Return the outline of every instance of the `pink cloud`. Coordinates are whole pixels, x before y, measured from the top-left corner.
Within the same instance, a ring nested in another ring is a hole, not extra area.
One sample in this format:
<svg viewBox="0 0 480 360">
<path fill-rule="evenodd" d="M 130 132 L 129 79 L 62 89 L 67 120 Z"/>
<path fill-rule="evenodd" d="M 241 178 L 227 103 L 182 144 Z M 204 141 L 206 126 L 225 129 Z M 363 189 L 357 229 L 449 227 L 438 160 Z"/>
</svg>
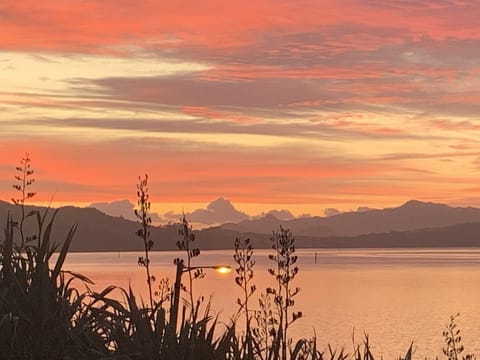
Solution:
<svg viewBox="0 0 480 360">
<path fill-rule="evenodd" d="M 307 32 L 313 29 L 329 32 L 329 28 L 337 26 L 371 26 L 378 30 L 369 36 L 354 36 L 354 32 L 330 38 L 330 46 L 371 50 L 388 40 L 407 38 L 418 39 L 426 37 L 438 40 L 449 38 L 465 39 L 478 38 L 480 34 L 475 4 L 450 2 L 434 5 L 430 2 L 420 2 L 416 5 L 400 2 L 393 5 L 375 1 L 292 1 L 263 0 L 248 4 L 238 1 L 211 0 L 199 2 L 182 1 L 168 2 L 144 1 L 74 1 L 67 4 L 60 1 L 41 2 L 29 0 L 20 2 L 12 0 L 2 2 L 2 29 L 0 39 L 5 49 L 37 50 L 114 52 L 114 45 L 134 44 L 147 47 L 155 43 L 160 47 L 204 46 L 217 49 L 250 46 L 257 43 L 259 32 L 281 34 Z M 294 47 L 292 51 L 313 50 L 308 47 Z"/>
</svg>

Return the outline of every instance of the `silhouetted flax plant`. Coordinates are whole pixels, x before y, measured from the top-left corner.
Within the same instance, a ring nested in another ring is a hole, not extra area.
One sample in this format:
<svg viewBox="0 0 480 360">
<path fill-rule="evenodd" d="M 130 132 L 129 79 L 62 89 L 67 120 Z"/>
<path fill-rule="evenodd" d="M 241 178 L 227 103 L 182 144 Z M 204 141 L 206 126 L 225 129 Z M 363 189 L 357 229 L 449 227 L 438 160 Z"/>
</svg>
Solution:
<svg viewBox="0 0 480 360">
<path fill-rule="evenodd" d="M 475 359 L 475 354 L 468 354 L 461 357 L 461 355 L 464 351 L 464 347 L 461 342 L 462 338 L 460 333 L 460 329 L 457 327 L 456 320 L 460 314 L 458 313 L 450 316 L 450 321 L 443 333 L 445 343 L 445 347 L 442 349 L 445 356 L 447 356 L 448 360 L 470 360 Z"/>
<path fill-rule="evenodd" d="M 269 255 L 269 259 L 275 263 L 276 267 L 269 268 L 268 271 L 275 279 L 277 283 L 277 288 L 267 288 L 267 293 L 272 294 L 277 308 L 278 320 L 278 325 L 275 332 L 275 340 L 273 346 L 273 358 L 283 360 L 287 360 L 287 343 L 289 342 L 288 333 L 288 329 L 291 324 L 302 316 L 302 312 L 293 312 L 291 318 L 289 318 L 289 308 L 294 305 L 294 298 L 301 289 L 298 287 L 292 287 L 292 282 L 296 276 L 299 270 L 296 264 L 298 258 L 295 254 L 295 239 L 291 231 L 280 226 L 278 230 L 274 232 L 271 240 L 273 243 L 272 247 L 274 254 Z"/>
<path fill-rule="evenodd" d="M 193 284 L 194 279 L 202 278 L 204 274 L 203 270 L 200 268 L 192 270 L 192 259 L 200 255 L 200 249 L 193 246 L 195 239 L 195 235 L 191 226 L 185 216 L 183 214 L 179 228 L 180 240 L 176 243 L 179 250 L 185 251 L 186 257 L 187 258 L 186 265 L 183 264 L 184 260 L 180 258 L 175 259 L 174 261 L 178 266 L 178 262 L 182 262 L 182 264 L 185 268 L 185 270 L 188 274 L 189 287 L 188 290 L 189 297 L 190 317 L 191 321 L 194 322 L 197 316 L 200 303 L 200 299 L 195 303 L 194 297 Z"/>
<path fill-rule="evenodd" d="M 17 183 L 13 184 L 12 187 L 20 193 L 19 197 L 14 197 L 11 199 L 14 204 L 20 206 L 21 210 L 21 217 L 19 225 L 20 237 L 21 238 L 20 249 L 23 249 L 26 241 L 29 242 L 36 239 L 36 235 L 29 237 L 25 238 L 24 229 L 24 222 L 27 217 L 32 215 L 32 213 L 28 214 L 25 213 L 25 204 L 27 200 L 33 198 L 37 193 L 28 190 L 35 181 L 35 178 L 33 177 L 34 171 L 31 167 L 31 159 L 29 153 L 25 153 L 25 155 L 20 162 L 20 166 L 16 166 L 17 175 L 14 176 Z"/>
<path fill-rule="evenodd" d="M 33 212 L 37 222 L 37 244 L 29 244 L 26 251 L 15 250 L 14 241 L 16 228 L 8 215 L 3 240 L 0 247 L 0 356 L 3 359 L 65 359 L 70 358 L 81 359 L 99 357 L 99 354 L 108 354 L 98 333 L 87 333 L 81 322 L 82 317 L 85 313 L 85 296 L 72 286 L 72 280 L 77 279 L 88 282 L 87 278 L 71 272 L 65 273 L 62 268 L 77 226 L 72 226 L 61 246 L 53 241 L 52 234 L 53 223 L 57 215 L 55 210 L 50 220 L 46 221 L 48 210 L 43 213 Z M 82 342 L 82 336 L 89 337 L 89 344 Z M 56 261 L 52 256 L 56 252 Z M 95 344 L 100 344 L 94 351 Z"/>
<path fill-rule="evenodd" d="M 242 297 L 237 299 L 237 303 L 239 306 L 239 314 L 243 313 L 245 318 L 245 337 L 244 360 L 254 359 L 254 340 L 252 332 L 251 311 L 249 307 L 249 301 L 255 292 L 257 287 L 252 282 L 254 274 L 253 269 L 255 262 L 253 258 L 253 249 L 250 238 L 239 238 L 237 237 L 234 243 L 234 251 L 233 259 L 237 264 L 235 281 L 242 291 Z"/>
<path fill-rule="evenodd" d="M 256 342 L 258 344 L 260 356 L 261 359 L 268 359 L 272 349 L 276 331 L 275 328 L 278 324 L 278 318 L 275 316 L 273 308 L 272 295 L 267 292 L 262 292 L 258 300 L 259 306 L 259 310 L 255 311 L 256 326 L 253 330 Z"/>
<path fill-rule="evenodd" d="M 150 203 L 148 189 L 148 176 L 146 173 L 144 178 L 140 177 L 137 186 L 137 207 L 134 212 L 141 226 L 136 235 L 143 240 L 144 250 L 144 256 L 139 257 L 138 262 L 139 266 L 145 267 L 146 271 L 146 279 L 148 287 L 150 307 L 153 311 L 154 305 L 152 288 L 152 284 L 155 280 L 155 278 L 150 271 L 150 259 L 149 255 L 154 243 L 150 238 L 150 227 L 152 223 L 150 212 Z"/>
</svg>

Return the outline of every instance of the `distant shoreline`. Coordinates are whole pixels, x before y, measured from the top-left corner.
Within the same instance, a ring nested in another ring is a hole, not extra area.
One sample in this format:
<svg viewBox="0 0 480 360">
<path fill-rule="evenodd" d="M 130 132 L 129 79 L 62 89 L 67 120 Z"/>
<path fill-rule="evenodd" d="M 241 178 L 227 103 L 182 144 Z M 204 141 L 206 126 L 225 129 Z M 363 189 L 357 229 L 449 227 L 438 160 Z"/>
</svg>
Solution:
<svg viewBox="0 0 480 360">
<path fill-rule="evenodd" d="M 316 248 L 308 247 L 296 247 L 297 250 L 309 250 L 313 251 L 318 250 L 339 250 L 337 251 L 346 250 L 358 251 L 365 250 L 393 250 L 391 249 L 400 250 L 430 250 L 435 249 L 439 250 L 443 249 L 448 250 L 468 250 L 475 249 L 480 251 L 480 245 L 473 246 L 416 246 L 402 247 L 398 246 L 382 247 L 314 247 Z M 69 251 L 69 253 L 118 253 L 133 253 L 144 252 L 142 248 L 137 250 L 90 250 L 80 251 L 82 250 Z M 181 253 L 182 251 L 177 249 L 171 250 L 158 250 L 152 249 L 151 253 Z M 233 248 L 203 249 L 200 248 L 201 251 L 233 251 Z M 261 250 L 270 250 L 270 248 L 255 248 L 254 251 Z"/>
</svg>

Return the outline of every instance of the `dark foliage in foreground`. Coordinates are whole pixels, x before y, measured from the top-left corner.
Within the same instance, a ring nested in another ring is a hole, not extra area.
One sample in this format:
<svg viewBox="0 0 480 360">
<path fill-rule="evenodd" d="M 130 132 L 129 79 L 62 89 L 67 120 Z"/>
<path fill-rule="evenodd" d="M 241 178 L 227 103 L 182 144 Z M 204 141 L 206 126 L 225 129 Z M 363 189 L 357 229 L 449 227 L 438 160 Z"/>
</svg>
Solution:
<svg viewBox="0 0 480 360">
<path fill-rule="evenodd" d="M 57 213 L 29 214 L 36 220 L 38 231 L 22 249 L 14 244 L 15 232 L 19 231 L 19 224 L 7 217 L 0 249 L 0 358 L 5 359 L 143 359 L 167 360 L 182 359 L 188 360 L 223 359 L 235 360 L 252 359 L 258 360 L 277 359 L 283 348 L 287 351 L 286 358 L 294 360 L 374 360 L 368 337 L 350 353 L 328 347 L 324 352 L 318 349 L 315 337 L 294 342 L 290 339 L 270 339 L 269 329 L 273 328 L 280 332 L 279 322 L 268 322 L 277 308 L 283 315 L 283 334 L 286 334 L 287 311 L 293 294 L 282 275 L 289 281 L 294 277 L 292 268 L 286 268 L 295 263 L 292 253 L 291 234 L 287 232 L 275 234 L 286 238 L 279 238 L 278 253 L 280 266 L 274 273 L 282 287 L 272 305 L 266 293 L 260 296 L 260 310 L 254 315 L 257 325 L 265 324 L 264 331 L 259 325 L 254 333 L 249 331 L 246 337 L 237 327 L 235 321 L 228 325 L 221 325 L 210 314 L 208 304 L 202 312 L 197 302 L 194 309 L 183 308 L 177 329 L 169 327 L 168 314 L 168 297 L 162 298 L 152 306 L 139 303 L 131 289 L 126 290 L 111 286 L 100 292 L 91 291 L 88 286 L 92 282 L 85 277 L 62 269 L 76 226 L 72 226 L 68 234 L 60 245 L 52 239 L 52 226 Z M 250 287 L 250 276 L 252 250 L 248 242 L 236 244 L 239 268 L 237 283 L 245 290 L 243 299 L 238 301 L 244 315 L 249 314 L 247 307 L 248 299 L 254 289 Z M 472 360 L 474 355 L 461 356 L 463 349 L 460 336 L 453 317 L 444 334 L 446 343 L 445 354 L 449 360 Z M 402 359 L 411 360 L 413 351 L 411 345 Z M 245 316 L 246 325 L 254 321 L 252 317 Z"/>
</svg>

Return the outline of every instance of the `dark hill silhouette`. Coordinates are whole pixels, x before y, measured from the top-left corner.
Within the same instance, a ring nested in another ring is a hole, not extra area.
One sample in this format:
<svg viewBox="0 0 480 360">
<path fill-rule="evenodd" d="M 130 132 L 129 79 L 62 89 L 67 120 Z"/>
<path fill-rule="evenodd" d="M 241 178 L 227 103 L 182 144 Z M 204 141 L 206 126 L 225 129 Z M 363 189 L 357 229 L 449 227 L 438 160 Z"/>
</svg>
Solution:
<svg viewBox="0 0 480 360">
<path fill-rule="evenodd" d="M 125 219 L 121 217 L 113 217 L 105 214 L 94 208 L 80 208 L 69 206 L 60 208 L 54 223 L 53 230 L 53 234 L 55 241 L 62 242 L 71 226 L 78 223 L 78 227 L 74 239 L 71 246 L 71 251 L 127 251 L 142 250 L 143 241 L 135 235 L 139 226 L 136 222 Z M 173 250 L 177 248 L 175 244 L 178 239 L 178 228 L 174 226 L 166 226 L 164 227 L 152 227 L 151 232 L 151 237 L 155 242 L 155 248 L 165 250 Z M 4 224 L 8 211 L 15 219 L 19 220 L 21 215 L 20 208 L 2 201 L 0 201 L 0 224 Z M 34 218 L 29 218 L 26 222 L 26 234 L 33 234 L 36 229 Z M 36 210 L 42 213 L 47 209 L 43 207 L 26 206 L 27 213 L 31 210 Z M 52 209 L 49 214 L 53 213 Z"/>
<path fill-rule="evenodd" d="M 53 228 L 53 238 L 58 244 L 63 241 L 72 225 L 79 224 L 71 245 L 71 251 L 143 251 L 143 241 L 135 235 L 140 226 L 137 222 L 118 217 L 109 216 L 94 208 L 82 208 L 67 206 L 59 209 Z M 235 238 L 241 234 L 237 232 L 213 227 L 199 231 L 195 231 L 197 238 L 195 245 L 202 249 L 232 249 Z M 162 226 L 151 226 L 151 238 L 154 242 L 153 250 L 177 250 L 176 242 L 180 239 L 178 232 L 178 225 L 173 224 Z M 20 221 L 21 213 L 20 207 L 11 204 L 0 200 L 0 229 L 4 226 L 8 213 L 17 221 Z M 35 218 L 29 217 L 25 223 L 25 235 L 35 234 L 37 228 Z M 26 206 L 26 213 L 34 210 L 43 213 L 46 207 Z M 54 209 L 49 209 L 49 215 L 53 215 Z M 266 242 L 269 237 L 265 237 Z"/>
<path fill-rule="evenodd" d="M 380 210 L 372 210 L 361 212 L 350 212 L 327 217 L 315 217 L 294 219 L 286 221 L 277 220 L 277 225 L 281 224 L 285 227 L 290 229 L 298 236 L 313 236 L 317 237 L 338 236 L 355 236 L 364 234 L 381 233 L 396 231 L 407 231 L 425 228 L 441 227 L 463 223 L 480 221 L 480 209 L 470 207 L 464 208 L 451 207 L 443 204 L 428 203 L 412 200 L 399 207 Z M 243 221 L 237 224 L 224 224 L 221 228 L 242 232 L 271 233 L 271 224 L 275 222 L 269 216 L 261 219 Z"/>
<path fill-rule="evenodd" d="M 316 245 L 310 247 L 327 248 L 382 248 L 437 247 L 480 247 L 480 222 L 459 224 L 443 227 L 422 229 L 407 231 L 395 231 L 387 233 L 378 233 L 361 235 L 352 237 L 303 238 L 304 247 L 309 247 L 308 243 Z"/>
<path fill-rule="evenodd" d="M 196 245 L 201 249 L 232 249 L 235 238 L 239 236 L 249 236 L 256 248 L 271 248 L 270 235 L 281 224 L 292 229 L 297 240 L 296 244 L 298 248 L 391 247 L 443 247 L 460 246 L 465 247 L 480 246 L 480 210 L 473 208 L 453 208 L 445 205 L 411 201 L 397 208 L 342 214 L 326 218 L 304 218 L 287 221 L 280 221 L 270 214 L 265 218 L 234 224 L 226 224 L 219 227 L 213 227 L 195 232 L 197 237 Z M 62 242 L 71 226 L 78 223 L 78 228 L 71 246 L 71 251 L 141 251 L 143 243 L 135 234 L 139 227 L 138 223 L 119 217 L 112 217 L 92 208 L 80 208 L 68 206 L 60 209 L 53 228 L 53 237 L 55 241 Z M 176 241 L 179 240 L 178 225 L 159 226 L 151 228 L 151 237 L 155 244 L 153 250 L 176 250 Z M 4 225 L 9 212 L 15 219 L 20 220 L 20 208 L 0 200 L 0 228 Z M 36 229 L 33 218 L 28 218 L 25 229 L 26 234 L 33 234 Z M 27 212 L 31 210 L 46 211 L 43 207 L 26 206 Z M 247 229 L 252 223 L 252 231 Z M 343 235 L 336 237 L 335 232 Z M 371 233 L 358 234 L 366 231 Z"/>
</svg>

